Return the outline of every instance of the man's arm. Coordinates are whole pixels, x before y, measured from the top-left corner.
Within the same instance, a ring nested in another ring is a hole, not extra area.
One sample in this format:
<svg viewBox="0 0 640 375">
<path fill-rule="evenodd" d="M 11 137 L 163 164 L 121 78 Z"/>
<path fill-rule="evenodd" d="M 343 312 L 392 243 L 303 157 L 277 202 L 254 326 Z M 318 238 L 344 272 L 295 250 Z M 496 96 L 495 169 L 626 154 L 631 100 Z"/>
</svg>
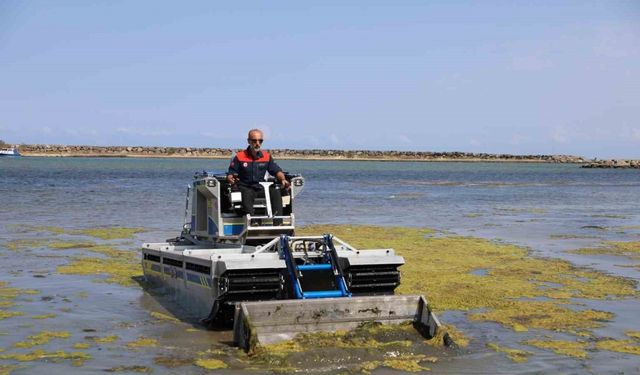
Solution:
<svg viewBox="0 0 640 375">
<path fill-rule="evenodd" d="M 290 186 L 290 182 L 287 180 L 285 175 L 282 171 L 278 171 L 276 174 L 276 177 L 280 182 L 283 187 L 287 188 Z"/>
<path fill-rule="evenodd" d="M 231 161 L 228 170 L 226 178 L 228 182 L 232 185 L 236 183 L 237 181 L 237 177 L 239 173 L 238 167 L 239 165 L 239 161 L 236 154 L 234 156 Z"/>
<path fill-rule="evenodd" d="M 278 164 L 274 161 L 272 157 L 270 157 L 268 166 L 268 170 L 270 174 L 275 176 L 283 187 L 288 188 L 289 188 L 290 184 L 285 175 L 282 171 Z"/>
</svg>

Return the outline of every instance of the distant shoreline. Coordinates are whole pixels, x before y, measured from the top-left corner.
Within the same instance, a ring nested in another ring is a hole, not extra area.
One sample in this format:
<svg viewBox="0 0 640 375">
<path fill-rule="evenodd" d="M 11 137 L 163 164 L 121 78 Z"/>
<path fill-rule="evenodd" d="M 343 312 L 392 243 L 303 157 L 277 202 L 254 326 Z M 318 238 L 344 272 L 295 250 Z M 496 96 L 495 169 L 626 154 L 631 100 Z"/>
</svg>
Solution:
<svg viewBox="0 0 640 375">
<path fill-rule="evenodd" d="M 533 162 L 556 163 L 569 163 L 580 164 L 588 161 L 580 156 L 563 155 L 523 155 L 447 152 L 391 151 L 361 150 L 326 150 L 268 149 L 276 159 L 325 160 L 380 161 L 454 161 L 477 162 Z M 196 158 L 229 159 L 240 149 L 208 148 L 178 147 L 113 146 L 77 146 L 55 145 L 22 145 L 19 150 L 23 156 L 58 157 L 133 157 L 172 158 Z"/>
<path fill-rule="evenodd" d="M 452 152 L 396 151 L 354 150 L 324 150 L 270 149 L 271 154 L 278 160 L 320 160 L 343 161 L 400 161 L 423 162 L 499 162 L 580 164 L 586 168 L 640 168 L 640 160 L 594 160 L 572 155 L 522 155 Z M 20 145 L 21 155 L 28 157 L 120 157 L 143 158 L 192 158 L 215 159 L 229 159 L 239 149 L 179 147 L 126 146 L 31 145 Z"/>
</svg>

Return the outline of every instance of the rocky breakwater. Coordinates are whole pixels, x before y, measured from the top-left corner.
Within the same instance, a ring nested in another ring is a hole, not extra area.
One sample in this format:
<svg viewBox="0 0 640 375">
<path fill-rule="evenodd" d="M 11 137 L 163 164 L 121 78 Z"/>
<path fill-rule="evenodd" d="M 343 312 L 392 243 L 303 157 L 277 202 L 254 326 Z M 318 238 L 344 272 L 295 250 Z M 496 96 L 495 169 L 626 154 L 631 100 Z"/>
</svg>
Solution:
<svg viewBox="0 0 640 375">
<path fill-rule="evenodd" d="M 24 156 L 48 156 L 71 157 L 194 157 L 217 158 L 226 158 L 230 156 L 234 150 L 230 149 L 212 148 L 171 147 L 126 146 L 96 146 L 40 145 L 23 145 L 19 147 Z"/>
<path fill-rule="evenodd" d="M 628 169 L 640 169 L 640 160 L 611 159 L 612 160 L 594 160 L 582 165 L 582 168 L 605 168 Z"/>
<path fill-rule="evenodd" d="M 310 150 L 290 149 L 270 149 L 271 153 L 278 159 L 342 160 L 435 161 L 465 161 L 488 162 L 525 162 L 566 163 L 581 164 L 588 161 L 579 156 L 561 155 L 522 155 L 500 154 L 452 152 L 395 151 L 357 150 L 326 150 L 314 149 Z M 176 157 L 199 158 L 229 158 L 237 150 L 228 148 L 160 147 L 136 146 L 79 146 L 57 145 L 23 145 L 19 148 L 24 156 L 90 157 Z"/>
</svg>

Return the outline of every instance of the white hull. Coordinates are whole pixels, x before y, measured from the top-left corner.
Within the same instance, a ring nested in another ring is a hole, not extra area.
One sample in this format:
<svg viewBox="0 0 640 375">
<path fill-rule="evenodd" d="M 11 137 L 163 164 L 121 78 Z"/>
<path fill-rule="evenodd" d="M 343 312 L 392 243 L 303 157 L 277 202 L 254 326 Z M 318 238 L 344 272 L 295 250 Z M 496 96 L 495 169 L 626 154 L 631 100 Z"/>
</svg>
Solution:
<svg viewBox="0 0 640 375">
<path fill-rule="evenodd" d="M 12 148 L 10 149 L 0 150 L 0 156 L 21 156 L 19 152 L 16 148 Z"/>
</svg>

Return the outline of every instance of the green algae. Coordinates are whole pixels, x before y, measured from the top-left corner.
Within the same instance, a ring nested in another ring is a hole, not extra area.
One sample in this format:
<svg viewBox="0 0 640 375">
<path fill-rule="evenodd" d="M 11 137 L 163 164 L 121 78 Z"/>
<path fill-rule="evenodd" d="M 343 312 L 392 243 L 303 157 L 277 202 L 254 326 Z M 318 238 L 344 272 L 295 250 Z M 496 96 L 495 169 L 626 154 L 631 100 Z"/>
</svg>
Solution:
<svg viewBox="0 0 640 375">
<path fill-rule="evenodd" d="M 125 239 L 134 238 L 135 234 L 145 232 L 146 230 L 142 228 L 111 227 L 106 228 L 97 228 L 81 229 L 72 231 L 71 234 L 88 236 L 98 238 L 105 240 L 120 239 Z"/>
<path fill-rule="evenodd" d="M 627 336 L 634 339 L 640 340 L 640 331 L 626 331 L 625 334 Z"/>
<path fill-rule="evenodd" d="M 360 249 L 392 247 L 405 258 L 405 264 L 402 268 L 403 283 L 397 290 L 401 293 L 426 295 L 432 307 L 437 310 L 465 310 L 485 309 L 471 316 L 477 320 L 495 321 L 519 331 L 524 331 L 530 328 L 570 331 L 601 326 L 603 320 L 610 320 L 613 314 L 596 311 L 576 311 L 563 305 L 571 298 L 606 299 L 633 297 L 637 295 L 634 281 L 600 272 L 577 267 L 566 261 L 530 257 L 527 249 L 471 237 L 427 237 L 424 229 L 366 226 L 337 226 L 328 225 L 304 227 L 299 234 L 324 233 L 330 232 Z M 470 273 L 476 269 L 487 269 L 487 273 L 481 276 Z M 548 297 L 550 302 L 536 302 L 535 298 Z M 423 275 L 435 275 L 430 278 Z"/>
<path fill-rule="evenodd" d="M 607 339 L 596 342 L 596 348 L 609 351 L 630 354 L 636 355 L 640 355 L 640 346 L 636 340 L 620 340 Z"/>
<path fill-rule="evenodd" d="M 15 303 L 11 301 L 1 300 L 0 301 L 0 309 L 6 309 L 15 306 Z"/>
<path fill-rule="evenodd" d="M 71 241 L 56 241 L 47 244 L 47 247 L 51 249 L 61 250 L 74 249 L 82 249 L 91 248 L 97 245 L 94 243 L 83 242 Z"/>
<path fill-rule="evenodd" d="M 57 315 L 53 313 L 49 313 L 51 314 L 35 315 L 30 318 L 37 320 L 41 320 L 55 318 Z"/>
<path fill-rule="evenodd" d="M 157 339 L 152 338 L 140 337 L 139 338 L 133 341 L 127 343 L 126 346 L 130 348 L 155 347 L 156 347 L 158 343 Z"/>
<path fill-rule="evenodd" d="M 362 363 L 354 369 L 357 372 L 368 374 L 380 367 L 385 367 L 404 372 L 412 372 L 429 371 L 430 368 L 419 364 L 422 362 L 428 362 L 433 363 L 437 362 L 437 358 L 433 357 L 429 357 L 419 354 L 410 354 L 408 355 L 403 355 L 398 357 L 386 358 L 382 360 L 366 361 Z"/>
<path fill-rule="evenodd" d="M 580 359 L 587 359 L 587 351 L 588 343 L 584 342 L 569 341 L 563 340 L 528 340 L 523 342 L 524 344 L 544 349 L 549 349 L 558 354 Z"/>
<path fill-rule="evenodd" d="M 73 346 L 74 349 L 88 349 L 90 346 L 90 344 L 86 343 L 75 343 Z"/>
<path fill-rule="evenodd" d="M 296 367 L 301 365 L 305 368 L 317 364 L 326 367 L 333 363 L 336 367 L 364 372 L 369 372 L 380 367 L 388 367 L 398 370 L 411 372 L 429 370 L 420 363 L 437 361 L 437 357 L 414 353 L 418 352 L 433 351 L 415 330 L 410 322 L 397 325 L 387 325 L 375 322 L 367 322 L 354 329 L 347 331 L 303 333 L 297 334 L 294 339 L 272 344 L 257 346 L 250 356 L 253 365 L 261 365 L 282 373 L 286 372 L 305 371 Z M 348 363 L 355 359 L 357 363 Z M 362 358 L 371 359 L 367 361 Z"/>
<path fill-rule="evenodd" d="M 34 231 L 43 231 L 50 232 L 56 234 L 64 234 L 68 231 L 64 228 L 53 226 L 45 226 L 39 227 L 35 226 L 31 226 L 30 229 Z"/>
<path fill-rule="evenodd" d="M 194 360 L 191 358 L 187 358 L 172 356 L 159 356 L 154 358 L 154 363 L 162 366 L 168 368 L 175 368 L 193 364 Z"/>
<path fill-rule="evenodd" d="M 506 354 L 508 358 L 517 363 L 522 363 L 527 362 L 529 358 L 533 353 L 527 351 L 505 347 L 494 343 L 487 343 L 486 346 L 491 349 L 497 352 L 501 352 Z"/>
<path fill-rule="evenodd" d="M 0 375 L 10 375 L 13 371 L 21 368 L 21 366 L 13 365 L 0 365 Z"/>
<path fill-rule="evenodd" d="M 194 362 L 196 366 L 198 366 L 204 368 L 208 370 L 214 370 L 219 369 L 228 368 L 228 365 L 221 360 L 217 359 L 198 359 Z"/>
<path fill-rule="evenodd" d="M 468 317 L 472 320 L 477 320 L 494 321 L 511 328 L 517 332 L 525 332 L 532 328 L 546 329 L 556 331 L 569 332 L 580 329 L 589 329 L 601 327 L 604 321 L 608 321 L 613 318 L 613 314 L 609 312 L 598 311 L 594 310 L 584 310 L 578 311 L 564 307 L 559 306 L 552 302 L 528 301 L 513 301 L 510 306 L 505 306 L 498 310 L 472 314 Z"/>
<path fill-rule="evenodd" d="M 71 336 L 69 332 L 63 331 L 43 331 L 35 335 L 28 336 L 28 341 L 24 341 L 15 343 L 14 346 L 18 348 L 31 348 L 31 347 L 45 344 L 56 338 L 66 339 Z"/>
<path fill-rule="evenodd" d="M 381 366 L 391 368 L 399 371 L 408 372 L 413 372 L 428 371 L 431 369 L 429 367 L 421 366 L 419 363 L 427 358 L 425 355 L 417 354 L 407 354 L 392 358 L 386 358 L 382 361 Z"/>
<path fill-rule="evenodd" d="M 168 321 L 176 323 L 180 323 L 181 321 L 178 319 L 174 317 L 158 312 L 150 312 L 150 315 L 157 319 L 162 320 Z"/>
<path fill-rule="evenodd" d="M 622 256 L 636 260 L 640 260 L 640 242 L 636 241 L 628 242 L 621 242 L 607 241 L 602 243 L 602 246 L 593 248 L 584 248 L 570 251 L 573 253 L 587 255 L 607 255 Z"/>
<path fill-rule="evenodd" d="M 471 218 L 476 218 L 481 217 L 484 215 L 477 213 L 468 213 L 470 214 L 465 214 L 464 217 Z"/>
<path fill-rule="evenodd" d="M 550 239 L 592 239 L 599 238 L 596 236 L 588 235 L 570 234 L 553 234 L 555 235 L 550 235 Z"/>
<path fill-rule="evenodd" d="M 13 240 L 6 243 L 6 248 L 12 251 L 17 252 L 29 249 L 44 247 L 47 244 L 48 240 L 44 239 L 16 239 L 18 240 Z"/>
<path fill-rule="evenodd" d="M 134 238 L 135 234 L 147 231 L 143 228 L 130 228 L 117 226 L 115 227 L 88 228 L 80 229 L 68 229 L 52 226 L 47 226 L 39 227 L 33 226 L 30 230 L 37 231 L 44 231 L 56 234 L 79 235 L 93 237 L 105 240 L 124 239 Z"/>
<path fill-rule="evenodd" d="M 83 365 L 84 361 L 91 359 L 89 354 L 82 352 L 73 352 L 69 353 L 62 351 L 54 351 L 50 352 L 38 349 L 27 353 L 16 353 L 0 354 L 0 359 L 7 360 L 14 360 L 22 362 L 27 362 L 41 360 L 45 360 L 55 362 L 62 360 L 71 360 L 71 363 L 75 366 L 79 366 Z"/>
<path fill-rule="evenodd" d="M 119 337 L 115 335 L 111 335 L 109 336 L 93 338 L 93 341 L 100 344 L 111 343 L 119 339 Z"/>
<path fill-rule="evenodd" d="M 628 219 L 629 217 L 625 215 L 613 214 L 594 214 L 590 216 L 593 218 L 603 218 L 622 219 Z"/>
<path fill-rule="evenodd" d="M 76 296 L 80 298 L 85 299 L 89 296 L 88 292 L 84 291 L 80 291 L 80 292 L 75 293 Z"/>
<path fill-rule="evenodd" d="M 17 316 L 21 316 L 25 314 L 23 312 L 13 311 L 8 311 L 0 310 L 0 320 L 2 320 L 13 317 Z"/>
<path fill-rule="evenodd" d="M 142 270 L 139 259 L 138 254 L 132 251 L 119 250 L 110 246 L 98 245 L 87 249 L 93 252 L 103 255 L 100 257 L 75 257 L 69 264 L 58 266 L 57 272 L 62 274 L 85 275 L 106 275 L 106 278 L 95 280 L 110 283 L 116 283 L 125 286 L 129 286 L 136 285 L 134 278 L 138 276 L 142 276 Z"/>
<path fill-rule="evenodd" d="M 406 259 L 402 268 L 403 284 L 396 290 L 401 293 L 427 295 L 431 307 L 437 310 L 455 310 L 470 311 L 468 317 L 473 320 L 496 322 L 519 332 L 537 329 L 562 332 L 581 337 L 593 338 L 592 330 L 602 326 L 615 317 L 609 312 L 583 308 L 575 299 L 604 300 L 631 298 L 637 297 L 636 283 L 629 279 L 575 266 L 564 260 L 531 257 L 528 249 L 478 238 L 454 236 L 430 237 L 428 231 L 422 229 L 367 226 L 353 226 L 315 225 L 299 229 L 298 234 L 332 233 L 359 249 L 376 248 L 393 248 Z M 530 340 L 524 344 L 553 350 L 558 354 L 586 358 L 585 343 Z M 607 246 L 629 253 L 637 250 L 637 243 L 608 242 Z M 481 275 L 472 274 L 477 269 L 487 270 Z"/>
<path fill-rule="evenodd" d="M 0 281 L 0 301 L 5 300 L 12 300 L 16 298 L 21 295 L 32 295 L 39 294 L 41 291 L 30 289 L 24 289 L 9 287 L 7 287 L 8 283 Z"/>
<path fill-rule="evenodd" d="M 456 327 L 452 325 L 442 324 L 433 338 L 424 341 L 425 344 L 435 347 L 442 347 L 445 343 L 445 337 L 448 336 L 450 340 L 454 342 L 457 347 L 463 348 L 468 346 L 470 340 L 460 331 Z"/>
<path fill-rule="evenodd" d="M 148 367 L 139 365 L 132 365 L 130 366 L 118 366 L 114 367 L 104 370 L 106 372 L 126 372 L 147 373 L 151 373 L 152 369 Z"/>
</svg>

